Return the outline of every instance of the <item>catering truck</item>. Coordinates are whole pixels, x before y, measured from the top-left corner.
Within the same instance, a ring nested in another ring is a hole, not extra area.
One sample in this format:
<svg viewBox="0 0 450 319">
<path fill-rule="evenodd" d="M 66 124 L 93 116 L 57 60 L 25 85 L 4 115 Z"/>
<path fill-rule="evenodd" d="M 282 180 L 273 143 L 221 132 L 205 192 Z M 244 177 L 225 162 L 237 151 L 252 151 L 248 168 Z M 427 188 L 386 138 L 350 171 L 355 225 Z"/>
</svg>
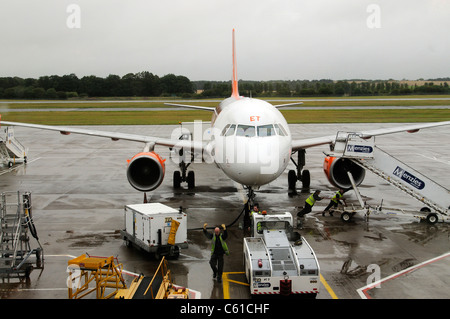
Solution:
<svg viewBox="0 0 450 319">
<path fill-rule="evenodd" d="M 159 203 L 147 203 L 143 204 L 126 205 L 124 209 L 124 214 L 125 228 L 121 230 L 121 234 L 127 245 L 128 246 L 136 246 L 150 253 L 154 253 L 157 258 L 164 256 L 178 258 L 180 253 L 180 248 L 188 248 L 187 237 L 187 215 L 181 211 Z"/>
<path fill-rule="evenodd" d="M 285 296 L 302 295 L 314 298 L 319 293 L 320 277 L 320 268 L 314 251 L 304 238 L 297 233 L 293 231 L 293 216 L 288 212 L 278 214 L 252 214 L 251 237 L 244 238 L 244 267 L 252 296 L 261 295 L 281 295 Z"/>
</svg>

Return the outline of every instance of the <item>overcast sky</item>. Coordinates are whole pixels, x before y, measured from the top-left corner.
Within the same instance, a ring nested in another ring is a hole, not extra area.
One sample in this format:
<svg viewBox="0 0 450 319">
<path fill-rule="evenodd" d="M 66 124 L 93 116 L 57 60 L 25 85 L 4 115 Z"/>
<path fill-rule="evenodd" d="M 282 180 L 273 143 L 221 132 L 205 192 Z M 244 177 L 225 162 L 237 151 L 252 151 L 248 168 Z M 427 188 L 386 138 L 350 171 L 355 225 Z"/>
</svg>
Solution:
<svg viewBox="0 0 450 319">
<path fill-rule="evenodd" d="M 186 76 L 192 80 L 231 80 L 231 33 L 235 27 L 239 79 L 251 80 L 340 79 L 408 79 L 450 77 L 450 1 L 444 0 L 226 0 L 0 0 L 0 76 L 38 77 L 44 75 L 61 75 L 74 73 L 79 77 L 90 75 L 105 77 L 110 74 L 120 75 L 148 71 L 160 76 L 172 73 Z"/>
</svg>

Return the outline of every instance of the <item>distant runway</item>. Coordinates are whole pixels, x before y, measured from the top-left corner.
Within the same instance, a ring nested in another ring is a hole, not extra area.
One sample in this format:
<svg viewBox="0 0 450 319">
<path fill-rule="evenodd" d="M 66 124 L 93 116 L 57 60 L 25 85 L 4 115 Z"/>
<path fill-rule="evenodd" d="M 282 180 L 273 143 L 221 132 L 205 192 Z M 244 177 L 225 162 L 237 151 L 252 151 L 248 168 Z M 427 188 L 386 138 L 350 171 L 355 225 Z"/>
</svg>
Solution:
<svg viewBox="0 0 450 319">
<path fill-rule="evenodd" d="M 60 101 L 49 100 L 29 101 L 8 101 L 0 102 L 0 105 L 4 103 L 9 104 L 38 104 L 42 103 L 49 104 L 65 104 L 100 103 L 188 103 L 190 102 L 195 103 L 204 102 L 202 103 L 211 102 L 220 102 L 224 99 L 204 99 L 184 100 L 180 100 L 174 99 L 176 100 L 86 100 L 80 101 L 74 100 L 66 101 L 68 100 Z M 313 101 L 317 101 L 321 102 L 330 101 L 336 102 L 337 101 L 420 101 L 433 100 L 435 101 L 446 100 L 450 101 L 450 97 L 438 97 L 434 98 L 359 98 L 353 99 L 349 98 L 341 99 L 319 99 L 311 98 L 303 99 L 299 98 L 285 99 L 269 99 L 265 101 L 272 102 L 291 102 L 302 101 L 306 102 Z"/>
<path fill-rule="evenodd" d="M 334 110 L 338 109 L 345 110 L 374 109 L 446 109 L 450 109 L 450 98 L 384 98 L 366 99 L 362 98 L 356 99 L 311 99 L 303 100 L 305 106 L 286 107 L 282 110 Z M 142 103 L 213 103 L 215 102 L 220 103 L 221 100 L 215 99 L 210 99 L 206 100 L 117 100 L 83 101 L 14 101 L 0 102 L 0 113 L 13 112 L 100 112 L 108 112 L 139 111 L 143 112 L 154 111 L 176 111 L 185 110 L 188 108 L 176 107 L 163 107 L 151 108 L 133 107 L 89 108 L 80 107 L 62 108 L 22 108 L 18 109 L 14 108 L 10 109 L 7 105 L 22 104 L 30 104 L 30 106 L 34 104 L 76 104 L 99 103 L 105 104 Z M 349 102 L 360 101 L 428 101 L 431 100 L 449 101 L 449 105 L 433 105 L 399 106 L 391 105 L 393 106 L 355 106 L 351 105 L 345 106 L 307 106 L 307 102 L 326 102 L 347 101 Z M 277 102 L 296 102 L 302 99 L 271 99 L 266 101 L 270 103 Z"/>
<path fill-rule="evenodd" d="M 179 111 L 188 110 L 188 108 L 172 107 L 168 107 L 166 108 L 44 108 L 22 109 L 16 109 L 0 108 L 0 113 L 15 112 L 112 112 L 135 111 L 139 112 L 158 111 Z M 450 105 L 439 105 L 437 106 L 344 106 L 324 107 L 320 106 L 310 107 L 290 107 L 280 108 L 280 110 L 335 110 L 339 109 L 343 110 L 376 109 L 437 109 L 449 109 Z"/>
</svg>

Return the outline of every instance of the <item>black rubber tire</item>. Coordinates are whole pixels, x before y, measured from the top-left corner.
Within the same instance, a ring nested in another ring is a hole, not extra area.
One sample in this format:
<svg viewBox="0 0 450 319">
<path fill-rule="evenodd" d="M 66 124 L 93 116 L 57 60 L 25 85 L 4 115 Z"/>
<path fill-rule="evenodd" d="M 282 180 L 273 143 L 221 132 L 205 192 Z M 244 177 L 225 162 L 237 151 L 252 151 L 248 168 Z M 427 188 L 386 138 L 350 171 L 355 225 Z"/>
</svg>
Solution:
<svg viewBox="0 0 450 319">
<path fill-rule="evenodd" d="M 174 171 L 173 176 L 173 186 L 175 189 L 179 189 L 181 186 L 181 172 L 179 171 Z"/>
</svg>

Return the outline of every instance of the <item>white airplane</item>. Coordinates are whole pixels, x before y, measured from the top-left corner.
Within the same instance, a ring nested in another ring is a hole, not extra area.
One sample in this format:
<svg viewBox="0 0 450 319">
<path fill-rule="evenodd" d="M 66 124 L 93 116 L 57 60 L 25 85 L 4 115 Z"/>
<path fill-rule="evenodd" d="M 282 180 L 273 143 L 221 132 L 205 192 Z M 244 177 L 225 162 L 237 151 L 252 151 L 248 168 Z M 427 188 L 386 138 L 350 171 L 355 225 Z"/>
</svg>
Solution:
<svg viewBox="0 0 450 319">
<path fill-rule="evenodd" d="M 297 180 L 302 181 L 304 187 L 309 187 L 310 181 L 309 171 L 303 169 L 305 162 L 305 148 L 328 144 L 333 148 L 337 134 L 313 138 L 293 140 L 287 123 L 278 108 L 302 104 L 301 102 L 278 105 L 274 106 L 266 101 L 239 96 L 236 62 L 234 29 L 233 28 L 232 41 L 233 72 L 232 79 L 232 94 L 215 108 L 199 106 L 165 103 L 168 105 L 198 109 L 212 112 L 211 127 L 211 139 L 207 141 L 199 141 L 181 138 L 167 138 L 66 127 L 2 121 L 1 124 L 57 131 L 64 135 L 71 133 L 110 138 L 114 141 L 123 140 L 145 143 L 144 150 L 128 160 L 127 175 L 129 183 L 137 190 L 147 192 L 156 189 L 164 179 L 165 171 L 165 160 L 154 149 L 156 145 L 172 148 L 181 155 L 189 153 L 201 153 L 204 159 L 210 159 L 231 179 L 247 188 L 249 200 L 253 197 L 253 191 L 277 179 L 285 170 L 291 159 L 298 169 L 289 171 L 288 178 L 289 189 L 294 190 Z M 350 161 L 327 156 L 324 169 L 330 182 L 340 188 L 347 188 L 351 185 L 345 172 L 350 170 L 358 186 L 364 179 L 364 170 Z M 412 133 L 422 129 L 450 124 L 450 121 L 427 123 L 359 132 L 363 138 L 406 131 Z M 174 171 L 174 187 L 179 187 L 182 180 L 188 183 L 189 188 L 195 187 L 194 171 L 186 172 L 190 159 L 180 155 L 182 159 L 179 163 L 180 171 Z M 298 157 L 297 162 L 292 158 L 296 152 Z"/>
</svg>

